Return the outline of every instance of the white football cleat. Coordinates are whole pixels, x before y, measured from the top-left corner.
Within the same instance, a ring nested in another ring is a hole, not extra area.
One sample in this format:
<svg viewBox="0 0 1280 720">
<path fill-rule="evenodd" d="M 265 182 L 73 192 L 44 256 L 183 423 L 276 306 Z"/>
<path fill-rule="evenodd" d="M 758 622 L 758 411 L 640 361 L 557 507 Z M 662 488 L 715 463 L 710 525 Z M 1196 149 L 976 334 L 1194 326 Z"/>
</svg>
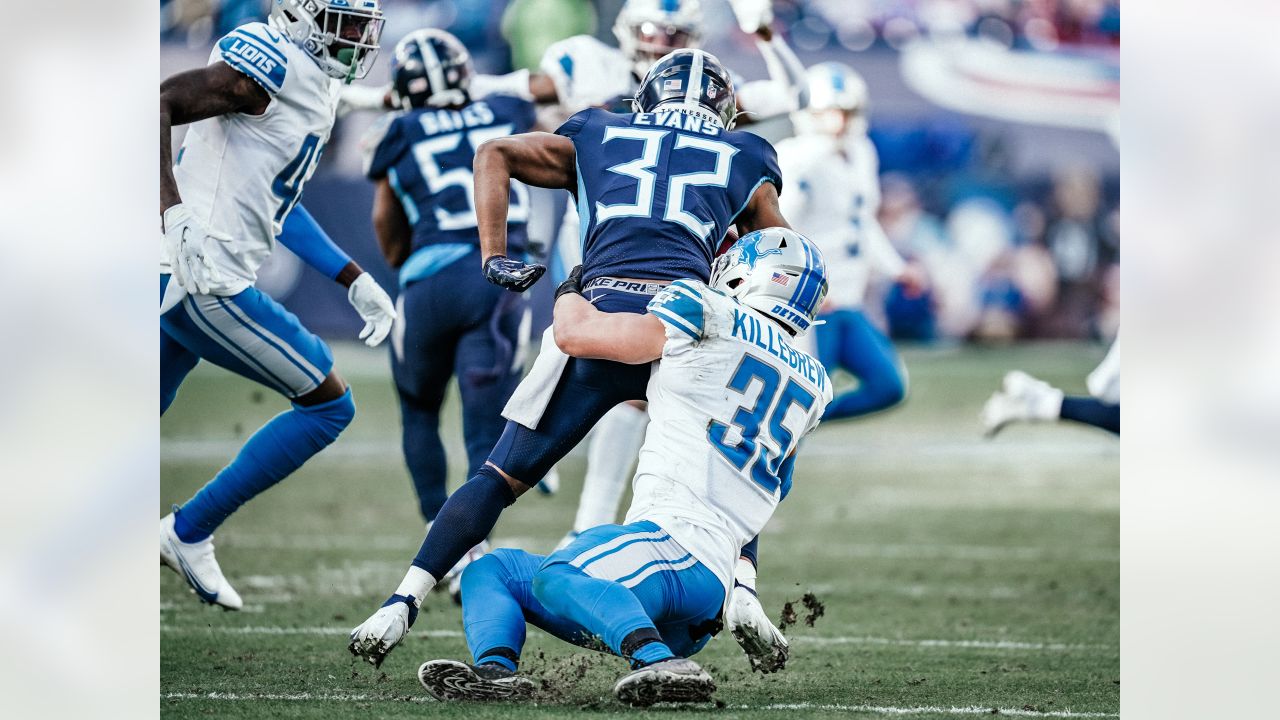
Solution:
<svg viewBox="0 0 1280 720">
<path fill-rule="evenodd" d="M 684 703 L 700 703 L 710 701 L 716 689 L 715 680 L 693 660 L 681 658 L 673 658 L 643 667 L 630 673 L 619 680 L 614 687 L 614 695 L 621 701 L 632 706 L 645 707 L 661 702 Z"/>
<path fill-rule="evenodd" d="M 1002 390 L 993 394 L 984 405 L 981 415 L 987 437 L 993 437 L 1008 424 L 1017 421 L 1050 421 L 1058 419 L 1064 395 L 1062 391 L 1021 371 L 1010 371 L 1003 379 Z"/>
<path fill-rule="evenodd" d="M 171 513 L 160 521 L 160 554 L 161 562 L 183 576 L 195 594 L 204 602 L 218 605 L 229 610 L 239 610 L 243 604 L 241 598 L 224 576 L 214 555 L 212 536 L 198 543 L 184 543 L 178 537 L 174 529 L 175 514 Z"/>
<path fill-rule="evenodd" d="M 462 604 L 461 591 L 461 583 L 462 573 L 468 565 L 484 556 L 490 550 L 487 540 L 483 540 L 467 552 L 444 577 L 441 585 L 447 584 L 449 595 L 453 602 L 458 605 Z"/>
<path fill-rule="evenodd" d="M 545 496 L 553 496 L 559 491 L 560 485 L 560 477 L 557 466 L 553 466 L 546 474 L 540 482 L 535 486 L 540 493 Z"/>
</svg>

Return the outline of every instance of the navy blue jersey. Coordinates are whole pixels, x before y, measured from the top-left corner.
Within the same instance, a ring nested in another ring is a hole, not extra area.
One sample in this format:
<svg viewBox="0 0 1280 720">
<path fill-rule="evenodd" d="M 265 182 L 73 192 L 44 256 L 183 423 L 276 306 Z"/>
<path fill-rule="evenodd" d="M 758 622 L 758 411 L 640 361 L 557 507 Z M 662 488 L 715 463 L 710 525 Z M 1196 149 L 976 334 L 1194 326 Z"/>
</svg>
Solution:
<svg viewBox="0 0 1280 720">
<path fill-rule="evenodd" d="M 727 131 L 692 115 L 669 111 L 650 113 L 618 114 L 591 108 L 574 115 L 555 132 L 572 140 L 576 148 L 578 206 L 585 282 L 600 276 L 662 280 L 692 278 L 707 281 L 716 249 L 761 183 L 771 182 L 781 194 L 781 175 L 773 147 L 761 137 L 742 131 Z"/>
<path fill-rule="evenodd" d="M 366 176 L 376 181 L 386 177 L 398 197 L 413 228 L 412 251 L 428 245 L 450 243 L 479 244 L 474 203 L 472 165 L 476 149 L 486 140 L 525 132 L 533 127 L 536 109 L 532 103 L 513 97 L 492 95 L 457 110 L 428 108 L 416 109 L 388 117 L 370 132 L 372 151 L 366 162 Z M 513 181 L 508 219 L 508 245 L 517 252 L 524 249 L 529 208 L 527 188 Z"/>
</svg>

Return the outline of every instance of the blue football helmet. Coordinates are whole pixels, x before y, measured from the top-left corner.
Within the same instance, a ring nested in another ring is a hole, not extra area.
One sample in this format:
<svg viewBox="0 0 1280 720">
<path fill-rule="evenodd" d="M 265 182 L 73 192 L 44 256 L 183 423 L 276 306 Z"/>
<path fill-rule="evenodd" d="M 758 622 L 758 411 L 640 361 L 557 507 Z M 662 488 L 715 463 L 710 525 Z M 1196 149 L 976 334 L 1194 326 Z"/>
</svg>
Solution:
<svg viewBox="0 0 1280 720">
<path fill-rule="evenodd" d="M 420 29 L 408 34 L 396 45 L 392 60 L 392 75 L 396 104 L 406 110 L 427 107 L 447 107 L 465 104 L 469 99 L 468 90 L 474 71 L 468 51 L 456 37 L 446 31 L 435 29 Z"/>
<path fill-rule="evenodd" d="M 814 243 L 799 233 L 785 228 L 776 227 L 752 232 L 742 237 L 714 262 L 709 283 L 711 287 L 772 318 L 784 326 L 794 335 L 806 331 L 813 323 L 828 289 L 825 264 L 820 251 Z"/>
<path fill-rule="evenodd" d="M 652 112 L 658 109 L 679 110 L 700 116 L 726 129 L 732 128 L 737 111 L 734 87 L 729 73 L 714 55 L 698 49 L 680 49 L 666 55 L 650 68 L 634 97 L 633 106 L 637 112 Z"/>
</svg>

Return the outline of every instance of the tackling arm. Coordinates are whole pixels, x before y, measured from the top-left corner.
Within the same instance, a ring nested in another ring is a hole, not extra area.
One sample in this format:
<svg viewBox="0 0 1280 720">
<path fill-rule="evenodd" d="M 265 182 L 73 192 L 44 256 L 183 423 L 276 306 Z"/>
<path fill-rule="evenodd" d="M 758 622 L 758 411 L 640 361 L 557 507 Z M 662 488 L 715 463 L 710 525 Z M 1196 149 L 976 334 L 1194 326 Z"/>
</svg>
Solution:
<svg viewBox="0 0 1280 720">
<path fill-rule="evenodd" d="M 666 341 L 665 330 L 661 321 L 651 314 L 621 313 L 605 313 L 598 310 L 581 295 L 570 292 L 562 295 L 555 303 L 553 328 L 557 345 L 563 352 L 574 357 L 611 360 L 631 364 L 644 364 L 660 358 Z"/>
<path fill-rule="evenodd" d="M 246 75 L 221 62 L 217 62 L 205 67 L 176 74 L 162 82 L 160 89 L 160 213 L 182 202 L 173 172 L 171 127 L 226 114 L 238 112 L 257 116 L 266 111 L 271 99 L 265 90 Z"/>
</svg>

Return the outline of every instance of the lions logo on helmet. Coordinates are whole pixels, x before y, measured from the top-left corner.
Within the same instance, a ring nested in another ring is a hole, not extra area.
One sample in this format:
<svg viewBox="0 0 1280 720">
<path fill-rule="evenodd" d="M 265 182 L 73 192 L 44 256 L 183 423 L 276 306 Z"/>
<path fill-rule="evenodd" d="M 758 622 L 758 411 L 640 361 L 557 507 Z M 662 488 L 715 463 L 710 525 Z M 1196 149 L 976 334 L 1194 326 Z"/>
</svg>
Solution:
<svg viewBox="0 0 1280 720">
<path fill-rule="evenodd" d="M 697 115 L 726 129 L 732 129 L 737 112 L 735 91 L 730 75 L 714 55 L 698 49 L 684 49 L 672 52 L 655 63 L 643 80 L 633 100 L 633 107 L 638 112 L 653 112 L 658 109 L 677 110 Z"/>
<path fill-rule="evenodd" d="M 408 34 L 396 45 L 392 60 L 393 85 L 397 104 L 406 110 L 427 107 L 451 107 L 465 104 L 469 99 L 468 91 L 474 71 L 468 51 L 456 37 L 446 31 L 435 29 L 421 29 Z"/>
<path fill-rule="evenodd" d="M 826 267 L 820 251 L 810 240 L 795 231 L 784 228 L 770 228 L 746 234 L 716 260 L 710 278 L 710 286 L 778 321 L 794 335 L 804 332 L 811 326 L 827 292 Z"/>
<path fill-rule="evenodd" d="M 268 22 L 314 58 L 330 77 L 348 82 L 365 77 L 376 59 L 384 20 L 379 0 L 273 0 Z"/>
</svg>

